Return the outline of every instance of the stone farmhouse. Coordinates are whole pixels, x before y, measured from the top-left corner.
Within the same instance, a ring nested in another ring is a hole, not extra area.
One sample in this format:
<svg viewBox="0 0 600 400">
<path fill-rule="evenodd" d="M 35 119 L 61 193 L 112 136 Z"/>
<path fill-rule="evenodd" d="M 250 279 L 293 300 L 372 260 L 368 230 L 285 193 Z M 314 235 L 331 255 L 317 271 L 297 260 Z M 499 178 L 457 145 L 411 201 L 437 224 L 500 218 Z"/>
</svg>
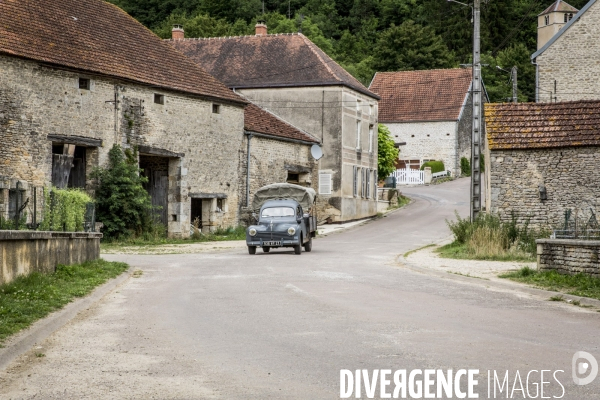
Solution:
<svg viewBox="0 0 600 400">
<path fill-rule="evenodd" d="M 529 220 L 531 226 L 548 228 L 557 227 L 564 221 L 564 212 L 570 208 L 575 215 L 590 217 L 590 208 L 598 210 L 600 187 L 600 173 L 597 167 L 600 163 L 600 101 L 581 100 L 572 102 L 504 104 L 485 104 L 486 153 L 485 158 L 485 181 L 487 189 L 486 209 L 506 220 L 510 219 L 513 211 L 521 223 Z"/>
<path fill-rule="evenodd" d="M 244 108 L 246 101 L 115 6 L 101 0 L 0 1 L 0 216 L 10 217 L 18 196 L 31 199 L 33 188 L 46 188 L 51 185 L 92 189 L 89 174 L 93 167 L 105 165 L 108 152 L 115 143 L 125 148 L 138 147 L 139 165 L 149 180 L 148 188 L 154 204 L 162 207 L 160 217 L 167 226 L 169 236 L 188 236 L 190 219 L 204 215 L 209 226 L 238 224 L 239 182 L 239 151 L 243 150 Z M 43 209 L 43 196 L 38 196 L 38 209 Z"/>
<path fill-rule="evenodd" d="M 538 49 L 531 57 L 532 61 L 536 66 L 536 101 L 541 102 L 584 100 L 600 98 L 600 39 L 600 2 L 596 0 L 590 0 L 580 11 L 562 1 L 557 1 L 538 16 Z"/>
<path fill-rule="evenodd" d="M 324 156 L 319 160 L 318 169 L 319 216 L 333 222 L 352 220 L 376 215 L 377 210 L 376 197 L 377 175 L 377 102 L 379 97 L 366 88 L 302 34 L 267 34 L 267 26 L 260 22 L 256 26 L 256 35 L 239 37 L 195 39 L 185 38 L 180 27 L 174 30 L 172 39 L 168 42 L 229 87 L 249 101 L 261 107 L 319 140 Z M 290 172 L 301 182 L 308 179 L 307 172 L 298 169 Z"/>
<path fill-rule="evenodd" d="M 379 122 L 388 126 L 396 143 L 402 143 L 397 168 L 419 169 L 424 162 L 431 160 L 443 161 L 446 168 L 455 176 L 460 176 L 460 157 L 466 157 L 470 159 L 472 126 L 472 105 L 470 93 L 472 71 L 469 69 L 440 69 L 436 70 L 389 72 L 376 72 L 369 89 L 380 96 Z"/>
</svg>

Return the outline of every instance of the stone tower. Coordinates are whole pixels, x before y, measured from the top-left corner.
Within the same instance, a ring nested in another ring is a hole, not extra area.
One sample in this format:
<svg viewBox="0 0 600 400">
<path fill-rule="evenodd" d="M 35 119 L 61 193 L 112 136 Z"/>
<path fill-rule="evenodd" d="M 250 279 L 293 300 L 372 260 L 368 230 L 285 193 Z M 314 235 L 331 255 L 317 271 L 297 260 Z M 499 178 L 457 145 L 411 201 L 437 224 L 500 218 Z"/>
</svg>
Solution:
<svg viewBox="0 0 600 400">
<path fill-rule="evenodd" d="M 561 0 L 557 0 L 540 14 L 538 16 L 538 24 L 537 47 L 538 50 L 544 46 L 568 21 L 570 21 L 579 10 Z"/>
</svg>

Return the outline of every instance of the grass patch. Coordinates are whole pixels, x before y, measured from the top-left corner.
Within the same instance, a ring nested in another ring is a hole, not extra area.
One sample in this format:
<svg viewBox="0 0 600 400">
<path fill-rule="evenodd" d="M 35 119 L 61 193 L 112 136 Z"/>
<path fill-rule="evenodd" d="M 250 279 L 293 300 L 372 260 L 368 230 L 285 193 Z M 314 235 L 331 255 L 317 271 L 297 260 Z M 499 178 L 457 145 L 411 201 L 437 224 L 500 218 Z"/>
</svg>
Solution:
<svg viewBox="0 0 600 400">
<path fill-rule="evenodd" d="M 185 238 L 147 237 L 128 238 L 121 240 L 103 240 L 101 243 L 101 249 L 111 249 L 129 246 L 140 246 L 138 247 L 183 244 L 187 244 L 217 241 L 245 240 L 246 236 L 246 228 L 242 226 L 237 227 L 221 228 L 207 234 L 202 234 L 198 233 L 193 235 L 193 237 Z"/>
<path fill-rule="evenodd" d="M 533 285 L 539 288 L 566 293 L 566 294 L 597 299 L 600 299 L 600 279 L 583 274 L 571 275 L 564 275 L 554 271 L 544 271 L 540 272 L 526 267 L 525 267 L 519 270 L 499 275 L 499 277 Z M 552 301 L 564 301 L 563 296 L 555 296 L 556 299 L 551 298 Z M 559 297 L 563 300 L 558 299 Z"/>
<path fill-rule="evenodd" d="M 34 273 L 28 276 L 19 277 L 7 284 L 0 286 L 0 343 L 10 336 L 27 327 L 36 321 L 61 308 L 75 298 L 84 296 L 91 292 L 94 288 L 128 269 L 128 264 L 117 262 L 110 262 L 99 259 L 81 264 L 67 266 L 59 265 L 55 273 L 50 274 Z"/>
<path fill-rule="evenodd" d="M 474 251 L 469 248 L 467 244 L 460 244 L 455 242 L 442 246 L 435 250 L 442 258 L 461 259 L 483 260 L 494 261 L 506 261 L 529 262 L 535 261 L 537 259 L 530 254 L 519 251 L 511 250 L 513 251 L 496 252 Z"/>
</svg>

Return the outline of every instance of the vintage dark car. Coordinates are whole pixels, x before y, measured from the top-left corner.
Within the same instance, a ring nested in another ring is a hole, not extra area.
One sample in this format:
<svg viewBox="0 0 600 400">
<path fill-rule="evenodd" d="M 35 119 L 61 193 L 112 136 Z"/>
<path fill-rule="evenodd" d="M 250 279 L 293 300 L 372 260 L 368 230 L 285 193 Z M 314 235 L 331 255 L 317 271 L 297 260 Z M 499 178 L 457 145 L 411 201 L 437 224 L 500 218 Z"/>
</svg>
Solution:
<svg viewBox="0 0 600 400">
<path fill-rule="evenodd" d="M 284 247 L 293 247 L 295 254 L 301 254 L 303 246 L 306 252 L 310 252 L 312 248 L 312 238 L 316 236 L 316 221 L 315 208 L 316 194 L 313 189 L 291 184 L 282 184 L 267 185 L 257 191 L 254 197 L 253 208 L 259 214 L 253 214 L 256 219 L 257 223 L 248 227 L 246 231 L 246 240 L 249 254 L 256 254 L 257 247 L 261 247 L 266 254 L 271 248 Z"/>
</svg>

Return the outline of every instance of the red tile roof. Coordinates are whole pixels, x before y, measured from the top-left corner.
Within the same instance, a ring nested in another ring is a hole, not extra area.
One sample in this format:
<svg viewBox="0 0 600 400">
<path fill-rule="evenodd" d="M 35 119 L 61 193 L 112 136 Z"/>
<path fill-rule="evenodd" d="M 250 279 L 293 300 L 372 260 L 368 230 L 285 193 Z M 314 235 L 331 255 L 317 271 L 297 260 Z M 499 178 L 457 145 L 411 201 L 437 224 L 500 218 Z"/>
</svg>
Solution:
<svg viewBox="0 0 600 400">
<path fill-rule="evenodd" d="M 384 123 L 389 122 L 430 121 L 444 121 L 458 120 L 463 105 L 471 84 L 471 69 L 440 69 L 436 70 L 407 71 L 393 72 L 377 72 L 369 88 L 380 96 L 379 107 L 379 121 Z"/>
<path fill-rule="evenodd" d="M 214 98 L 244 103 L 242 99 L 220 82 L 190 60 L 174 49 L 116 6 L 101 0 L 0 0 L 0 53 L 21 57 L 59 66 L 130 80 L 158 87 Z"/>
<path fill-rule="evenodd" d="M 274 35 L 245 36 L 221 38 L 208 38 L 173 40 L 166 41 L 189 57 L 231 88 L 286 87 L 333 85 L 344 85 L 374 98 L 379 98 L 363 85 L 328 56 L 305 36 L 301 34 L 278 34 Z"/>
<path fill-rule="evenodd" d="M 314 143 L 318 143 L 319 141 L 309 134 L 291 125 L 265 110 L 253 104 L 246 105 L 244 116 L 244 127 L 246 131 L 265 134 L 271 136 L 304 141 Z"/>
<path fill-rule="evenodd" d="M 567 3 L 561 0 L 557 0 L 551 5 L 541 13 L 537 16 L 547 14 L 553 12 L 566 12 L 577 13 L 579 10 Z"/>
<path fill-rule="evenodd" d="M 563 102 L 551 103 L 489 103 L 485 104 L 485 125 L 489 149 L 524 149 L 581 146 L 600 146 L 600 101 L 584 101 Z"/>
</svg>

